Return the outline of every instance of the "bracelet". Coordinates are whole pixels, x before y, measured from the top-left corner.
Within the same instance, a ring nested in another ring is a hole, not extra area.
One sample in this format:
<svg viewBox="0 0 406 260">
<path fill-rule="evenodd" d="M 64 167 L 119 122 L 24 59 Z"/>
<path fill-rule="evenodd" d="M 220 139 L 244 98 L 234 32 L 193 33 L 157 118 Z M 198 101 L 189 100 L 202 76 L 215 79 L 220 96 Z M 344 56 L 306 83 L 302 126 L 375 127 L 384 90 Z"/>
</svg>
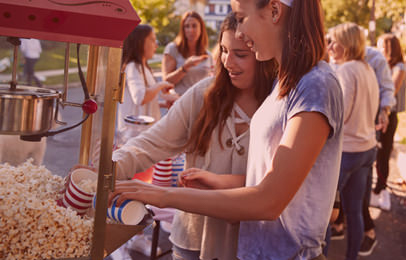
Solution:
<svg viewBox="0 0 406 260">
<path fill-rule="evenodd" d="M 188 73 L 187 72 L 183 65 L 182 64 L 181 69 L 184 73 Z"/>
</svg>

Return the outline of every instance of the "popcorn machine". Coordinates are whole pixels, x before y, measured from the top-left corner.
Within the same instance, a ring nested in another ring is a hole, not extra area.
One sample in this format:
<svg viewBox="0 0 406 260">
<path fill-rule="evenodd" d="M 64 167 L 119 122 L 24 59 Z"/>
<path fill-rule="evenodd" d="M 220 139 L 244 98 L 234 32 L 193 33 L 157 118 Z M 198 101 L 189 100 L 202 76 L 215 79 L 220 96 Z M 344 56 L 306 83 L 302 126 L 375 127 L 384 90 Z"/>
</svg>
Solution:
<svg viewBox="0 0 406 260">
<path fill-rule="evenodd" d="M 111 159 L 112 155 L 117 103 L 122 99 L 124 84 L 123 76 L 120 71 L 122 41 L 140 21 L 128 0 L 93 1 L 83 0 L 0 0 L 0 35 L 9 37 L 14 44 L 14 64 L 10 86 L 3 86 L 4 92 L 0 91 L 0 98 L 4 98 L 4 102 L 0 100 L 0 113 L 5 113 L 0 120 L 0 134 L 13 134 L 27 137 L 34 140 L 52 134 L 47 134 L 56 116 L 58 105 L 70 105 L 66 100 L 67 84 L 67 75 L 69 55 L 69 43 L 90 44 L 88 60 L 87 73 L 84 90 L 86 99 L 96 99 L 99 110 L 92 116 L 88 116 L 94 109 L 94 103 L 73 104 L 82 107 L 84 114 L 81 137 L 79 163 L 87 165 L 89 161 L 91 150 L 100 150 L 98 169 L 97 195 L 92 244 L 90 255 L 80 259 L 102 259 L 144 227 L 140 226 L 106 225 L 106 216 L 108 191 L 114 187 L 114 166 Z M 16 82 L 16 66 L 18 43 L 18 38 L 35 38 L 43 40 L 66 42 L 64 92 L 60 93 L 48 90 L 47 95 L 58 102 L 44 105 L 39 108 L 41 113 L 28 114 L 26 107 L 39 107 L 38 103 L 26 105 L 23 101 L 12 99 L 21 94 L 24 89 L 35 93 L 29 95 L 39 97 L 45 96 L 44 90 L 19 86 Z M 21 109 L 10 110 L 6 108 L 15 106 L 17 102 L 21 102 Z"/>
</svg>

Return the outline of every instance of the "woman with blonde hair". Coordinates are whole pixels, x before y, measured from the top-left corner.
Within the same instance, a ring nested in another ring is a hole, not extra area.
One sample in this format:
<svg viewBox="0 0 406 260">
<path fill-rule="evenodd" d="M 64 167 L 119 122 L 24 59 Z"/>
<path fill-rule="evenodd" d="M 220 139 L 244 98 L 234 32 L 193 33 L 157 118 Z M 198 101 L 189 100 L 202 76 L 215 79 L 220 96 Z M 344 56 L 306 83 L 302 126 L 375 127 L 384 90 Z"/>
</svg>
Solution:
<svg viewBox="0 0 406 260">
<path fill-rule="evenodd" d="M 372 167 L 376 154 L 375 119 L 379 106 L 379 86 L 374 71 L 364 59 L 365 55 L 365 38 L 363 30 L 357 25 L 353 23 L 345 23 L 332 28 L 330 33 L 331 39 L 329 46 L 330 53 L 338 65 L 336 72 L 342 88 L 344 99 L 344 134 L 341 165 L 340 169 L 339 188 L 343 210 L 347 220 L 347 230 L 348 234 L 346 260 L 353 260 L 357 259 L 364 233 L 364 225 L 362 211 L 363 199 L 365 195 L 366 191 L 368 176 L 372 173 Z"/>
<path fill-rule="evenodd" d="M 213 60 L 207 49 L 208 47 L 208 36 L 204 22 L 200 15 L 197 12 L 189 11 L 182 16 L 179 33 L 173 42 L 169 43 L 165 48 L 162 64 L 163 79 L 174 84 L 175 84 L 175 90 L 179 95 L 183 95 L 186 91 L 189 88 L 200 80 L 210 75 L 213 69 Z"/>
</svg>

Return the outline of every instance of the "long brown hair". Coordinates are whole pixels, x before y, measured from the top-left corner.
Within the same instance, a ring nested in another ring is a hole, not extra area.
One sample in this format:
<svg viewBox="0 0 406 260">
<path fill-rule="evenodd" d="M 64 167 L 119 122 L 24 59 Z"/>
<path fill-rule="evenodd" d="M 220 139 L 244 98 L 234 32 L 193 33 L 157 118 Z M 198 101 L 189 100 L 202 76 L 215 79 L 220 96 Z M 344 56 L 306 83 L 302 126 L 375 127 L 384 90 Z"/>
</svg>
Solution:
<svg viewBox="0 0 406 260">
<path fill-rule="evenodd" d="M 190 11 L 185 13 L 182 17 L 180 25 L 180 29 L 178 34 L 175 39 L 175 43 L 180 54 L 185 58 L 187 58 L 189 53 L 189 48 L 187 40 L 185 34 L 184 24 L 187 18 L 191 17 L 196 19 L 199 21 L 201 32 L 199 38 L 197 42 L 196 51 L 196 55 L 202 55 L 207 53 L 206 49 L 208 48 L 208 36 L 205 24 L 202 18 L 197 12 L 193 11 Z"/>
<path fill-rule="evenodd" d="M 141 65 L 141 67 L 145 85 L 148 86 L 146 79 L 144 66 L 142 62 L 143 57 L 145 52 L 144 49 L 144 44 L 146 39 L 151 33 L 154 29 L 149 25 L 145 24 L 141 24 L 136 26 L 134 30 L 130 33 L 124 41 L 123 45 L 122 62 L 122 71 L 124 71 L 128 63 L 133 62 L 137 64 Z M 146 64 L 147 69 L 151 70 L 148 64 Z"/>
<path fill-rule="evenodd" d="M 219 48 L 216 65 L 216 73 L 214 81 L 205 92 L 204 97 L 204 104 L 192 128 L 191 137 L 186 145 L 188 153 L 194 153 L 202 156 L 207 152 L 214 129 L 219 125 L 218 141 L 223 149 L 221 137 L 226 121 L 232 111 L 238 89 L 232 85 L 228 72 L 221 61 L 222 50 Z M 256 61 L 254 82 L 252 84 L 255 88 L 255 97 L 260 105 L 270 93 L 277 74 L 277 64 L 274 59 L 269 61 Z M 230 13 L 225 19 L 222 24 L 218 42 L 220 46 L 223 34 L 227 30 L 235 31 L 237 27 L 237 22 L 234 13 Z"/>
<path fill-rule="evenodd" d="M 399 62 L 404 62 L 403 54 L 399 40 L 395 35 L 390 33 L 387 33 L 380 36 L 379 39 L 382 39 L 385 47 L 384 55 L 386 58 L 391 69 L 392 68 Z"/>
<path fill-rule="evenodd" d="M 284 40 L 282 55 L 279 74 L 279 85 L 280 89 L 279 96 L 281 98 L 289 94 L 295 87 L 303 76 L 311 70 L 324 56 L 326 46 L 324 36 L 323 15 L 320 0 L 294 0 L 287 13 L 288 16 L 285 34 L 283 38 Z M 262 8 L 266 6 L 270 0 L 257 0 L 257 8 Z"/>
</svg>

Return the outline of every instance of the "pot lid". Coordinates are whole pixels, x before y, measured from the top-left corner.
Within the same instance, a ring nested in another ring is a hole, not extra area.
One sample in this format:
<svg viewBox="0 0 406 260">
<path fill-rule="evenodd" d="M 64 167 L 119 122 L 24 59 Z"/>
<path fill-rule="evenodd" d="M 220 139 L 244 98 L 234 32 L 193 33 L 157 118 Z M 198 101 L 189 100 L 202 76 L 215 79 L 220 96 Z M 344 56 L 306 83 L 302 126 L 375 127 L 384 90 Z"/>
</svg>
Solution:
<svg viewBox="0 0 406 260">
<path fill-rule="evenodd" d="M 3 84 L 1 85 L 0 86 L 0 98 L 37 98 L 45 99 L 49 98 L 51 99 L 58 98 L 60 94 L 59 93 L 59 92 L 55 90 L 42 88 L 25 86 L 18 86 L 14 89 L 11 89 L 9 85 L 5 85 Z"/>
<path fill-rule="evenodd" d="M 148 125 L 154 123 L 155 119 L 153 117 L 149 116 L 142 115 L 138 116 L 130 115 L 124 118 L 125 122 L 133 124 L 146 125 Z"/>
</svg>

